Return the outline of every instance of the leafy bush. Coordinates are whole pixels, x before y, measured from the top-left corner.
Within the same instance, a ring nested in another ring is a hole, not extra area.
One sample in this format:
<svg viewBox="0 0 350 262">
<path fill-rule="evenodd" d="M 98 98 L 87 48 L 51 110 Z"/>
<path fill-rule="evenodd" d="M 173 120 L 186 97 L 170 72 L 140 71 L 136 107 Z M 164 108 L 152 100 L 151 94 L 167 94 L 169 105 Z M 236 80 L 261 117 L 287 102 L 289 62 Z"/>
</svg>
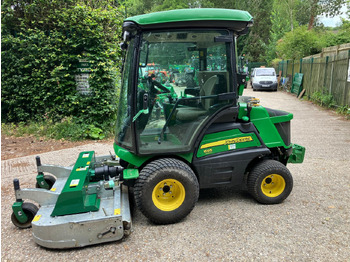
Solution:
<svg viewBox="0 0 350 262">
<path fill-rule="evenodd" d="M 311 96 L 311 100 L 320 105 L 325 107 L 330 108 L 333 106 L 334 106 L 334 102 L 333 97 L 332 95 L 325 92 L 319 91 L 315 91 Z"/>
<path fill-rule="evenodd" d="M 341 106 L 337 108 L 336 112 L 340 114 L 344 114 L 350 116 L 350 107 L 348 106 Z"/>
<path fill-rule="evenodd" d="M 350 42 L 350 21 L 343 20 L 343 22 L 341 26 L 337 28 L 332 31 L 326 32 L 324 35 L 324 42 L 326 43 L 326 47 L 338 45 L 348 43 Z"/>
<path fill-rule="evenodd" d="M 83 136 L 96 138 L 100 138 L 112 130 L 118 98 L 118 73 L 121 62 L 118 43 L 121 27 L 122 15 L 116 7 L 108 6 L 115 1 L 100 1 L 93 6 L 93 2 L 86 6 L 83 1 L 62 1 L 56 0 L 50 1 L 34 0 L 24 4 L 20 2 L 2 1 L 2 97 L 1 120 L 5 122 L 51 121 L 53 127 L 53 132 L 58 132 L 57 136 L 69 134 L 73 137 Z M 87 95 L 77 92 L 75 77 L 78 72 L 79 59 L 84 59 L 90 62 L 91 68 L 89 83 L 91 92 Z"/>
<path fill-rule="evenodd" d="M 299 59 L 311 55 L 315 54 L 320 52 L 325 45 L 325 43 L 320 38 L 314 30 L 307 30 L 306 26 L 300 26 L 294 30 L 285 34 L 283 38 L 278 41 L 276 48 L 278 54 L 280 58 L 287 59 Z"/>
<path fill-rule="evenodd" d="M 270 63 L 272 67 L 277 68 L 278 68 L 279 64 L 282 60 L 278 58 L 274 58 L 276 59 L 273 59 Z"/>
</svg>

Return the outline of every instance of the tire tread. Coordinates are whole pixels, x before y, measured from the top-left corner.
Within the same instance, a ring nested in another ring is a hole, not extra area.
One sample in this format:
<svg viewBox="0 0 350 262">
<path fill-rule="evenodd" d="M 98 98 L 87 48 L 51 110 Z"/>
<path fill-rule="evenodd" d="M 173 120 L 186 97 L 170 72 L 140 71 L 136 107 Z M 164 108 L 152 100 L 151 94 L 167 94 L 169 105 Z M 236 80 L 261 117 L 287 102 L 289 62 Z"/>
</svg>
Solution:
<svg viewBox="0 0 350 262">
<path fill-rule="evenodd" d="M 253 168 L 248 177 L 247 184 L 248 192 L 259 202 L 263 204 L 276 204 L 280 203 L 286 199 L 289 195 L 292 190 L 293 186 L 293 179 L 291 174 L 287 167 L 281 163 L 275 160 L 264 160 L 259 163 Z M 262 176 L 267 176 L 265 175 L 274 172 L 284 176 L 283 177 L 286 183 L 286 188 L 284 192 L 279 196 L 272 198 L 267 197 L 262 195 L 260 191 L 260 184 L 261 184 L 260 180 Z"/>
<path fill-rule="evenodd" d="M 190 167 L 186 164 L 178 159 L 170 158 L 162 158 L 154 161 L 148 164 L 142 169 L 138 178 L 134 186 L 134 193 L 135 201 L 136 205 L 143 214 L 149 219 L 153 222 L 157 224 L 168 224 L 175 223 L 181 220 L 189 214 L 193 209 L 198 199 L 199 193 L 199 185 L 196 177 L 194 173 Z M 153 214 L 149 209 L 144 206 L 143 201 L 143 191 L 144 187 L 154 179 L 156 173 L 162 171 L 172 171 L 172 170 L 181 172 L 181 175 L 186 177 L 188 179 L 195 185 L 194 192 L 189 193 L 194 194 L 195 200 L 187 211 L 189 211 L 185 213 L 177 216 L 173 216 L 169 218 L 163 218 L 156 214 Z"/>
</svg>

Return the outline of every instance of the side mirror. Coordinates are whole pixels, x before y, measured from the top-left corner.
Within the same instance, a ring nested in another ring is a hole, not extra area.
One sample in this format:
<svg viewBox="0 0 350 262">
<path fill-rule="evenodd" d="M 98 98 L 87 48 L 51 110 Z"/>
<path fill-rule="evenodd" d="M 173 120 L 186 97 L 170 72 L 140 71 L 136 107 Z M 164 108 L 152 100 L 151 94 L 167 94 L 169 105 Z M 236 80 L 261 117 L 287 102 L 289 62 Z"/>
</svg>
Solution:
<svg viewBox="0 0 350 262">
<path fill-rule="evenodd" d="M 126 42 L 122 42 L 121 44 L 120 42 L 120 46 L 121 50 L 126 50 L 128 46 L 128 44 Z"/>
</svg>

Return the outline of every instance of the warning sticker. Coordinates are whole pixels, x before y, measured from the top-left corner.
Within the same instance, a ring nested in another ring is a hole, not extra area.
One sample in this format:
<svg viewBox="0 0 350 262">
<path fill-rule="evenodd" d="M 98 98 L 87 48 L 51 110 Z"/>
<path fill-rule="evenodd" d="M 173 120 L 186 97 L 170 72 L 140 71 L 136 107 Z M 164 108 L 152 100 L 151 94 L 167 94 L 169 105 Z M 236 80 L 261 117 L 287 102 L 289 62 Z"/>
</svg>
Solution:
<svg viewBox="0 0 350 262">
<path fill-rule="evenodd" d="M 118 209 L 114 209 L 114 215 L 120 215 L 120 211 L 121 211 L 119 207 Z"/>
<path fill-rule="evenodd" d="M 87 170 L 88 166 L 84 167 L 81 167 L 76 169 L 76 171 L 83 171 Z"/>
<path fill-rule="evenodd" d="M 39 221 L 42 215 L 36 215 L 32 221 L 33 222 Z"/>
<path fill-rule="evenodd" d="M 231 150 L 236 149 L 236 144 L 230 144 L 229 146 L 228 144 L 228 149 Z"/>
<path fill-rule="evenodd" d="M 71 187 L 75 187 L 79 185 L 80 179 L 75 179 L 71 181 L 70 186 Z"/>
</svg>

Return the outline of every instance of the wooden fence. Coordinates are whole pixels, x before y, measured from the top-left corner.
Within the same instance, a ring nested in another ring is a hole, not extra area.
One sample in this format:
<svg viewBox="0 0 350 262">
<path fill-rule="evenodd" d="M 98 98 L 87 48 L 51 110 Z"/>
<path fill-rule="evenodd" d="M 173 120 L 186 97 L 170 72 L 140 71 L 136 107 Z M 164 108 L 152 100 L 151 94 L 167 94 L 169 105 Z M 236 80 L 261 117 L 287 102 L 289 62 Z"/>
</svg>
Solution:
<svg viewBox="0 0 350 262">
<path fill-rule="evenodd" d="M 324 50 L 325 51 L 321 55 L 305 58 L 298 60 L 288 60 L 280 62 L 277 69 L 280 73 L 282 77 L 288 77 L 289 79 L 288 85 L 291 86 L 293 77 L 295 73 L 303 73 L 304 77 L 302 86 L 306 90 L 305 94 L 310 98 L 312 94 L 318 91 L 322 92 L 324 94 L 331 94 L 336 105 L 339 106 L 350 106 L 350 81 L 349 77 L 350 55 L 350 44 L 346 44 L 345 46 L 337 49 L 332 47 Z M 333 50 L 335 52 L 330 52 L 329 50 Z"/>
</svg>

